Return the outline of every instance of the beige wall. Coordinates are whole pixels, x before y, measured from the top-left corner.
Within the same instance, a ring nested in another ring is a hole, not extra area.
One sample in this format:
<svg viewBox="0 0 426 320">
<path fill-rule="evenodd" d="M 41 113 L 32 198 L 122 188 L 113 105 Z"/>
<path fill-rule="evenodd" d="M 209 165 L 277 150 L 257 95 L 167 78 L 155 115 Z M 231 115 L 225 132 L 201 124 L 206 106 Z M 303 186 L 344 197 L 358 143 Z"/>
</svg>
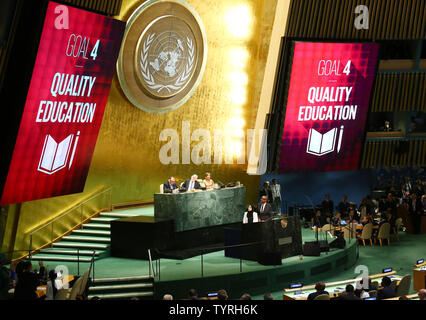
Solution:
<svg viewBox="0 0 426 320">
<path fill-rule="evenodd" d="M 264 72 L 269 49 L 276 8 L 278 0 L 186 0 L 198 12 L 204 24 L 208 42 L 208 52 L 206 68 L 202 81 L 193 96 L 177 110 L 164 114 L 150 114 L 140 110 L 130 104 L 121 90 L 118 80 L 114 77 L 97 144 L 83 193 L 23 203 L 20 213 L 15 250 L 27 248 L 29 232 L 104 188 L 112 187 L 112 203 L 121 203 L 142 200 L 150 200 L 163 182 L 171 175 L 179 179 L 185 179 L 197 172 L 201 177 L 207 171 L 212 172 L 212 178 L 223 182 L 240 181 L 247 186 L 247 202 L 257 202 L 259 177 L 246 175 L 247 165 L 162 165 L 158 156 L 160 148 L 165 142 L 159 142 L 159 133 L 165 128 L 175 128 L 180 135 L 182 121 L 190 121 L 192 131 L 198 128 L 208 129 L 213 133 L 213 129 L 225 129 L 239 125 L 241 130 L 254 128 L 264 79 Z M 124 0 L 119 19 L 125 20 L 142 1 Z M 275 72 L 274 67 L 269 67 L 269 72 L 265 78 L 273 77 Z M 40 238 L 35 245 L 42 245 L 46 239 Z M 274 40 L 279 42 L 279 33 Z M 268 104 L 263 101 L 263 109 Z M 6 242 L 2 248 L 8 247 Z"/>
</svg>

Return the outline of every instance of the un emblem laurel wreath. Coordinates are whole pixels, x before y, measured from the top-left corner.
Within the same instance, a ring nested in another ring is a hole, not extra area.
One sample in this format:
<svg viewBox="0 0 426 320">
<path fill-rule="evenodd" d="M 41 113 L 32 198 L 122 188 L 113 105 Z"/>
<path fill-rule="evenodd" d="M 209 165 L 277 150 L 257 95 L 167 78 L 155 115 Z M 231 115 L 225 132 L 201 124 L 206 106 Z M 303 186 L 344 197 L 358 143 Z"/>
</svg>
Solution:
<svg viewBox="0 0 426 320">
<path fill-rule="evenodd" d="M 153 34 L 148 35 L 145 41 L 144 41 L 140 56 L 140 64 L 142 76 L 145 81 L 147 85 L 150 89 L 155 90 L 159 93 L 164 89 L 168 90 L 169 94 L 173 90 L 177 90 L 181 89 L 186 82 L 190 76 L 193 68 L 194 60 L 194 46 L 192 40 L 187 36 L 186 43 L 188 48 L 188 52 L 187 63 L 183 71 L 176 80 L 173 84 L 165 85 L 156 83 L 154 78 L 149 69 L 148 62 L 148 52 L 152 42 L 154 39 L 155 33 L 151 33 Z"/>
</svg>

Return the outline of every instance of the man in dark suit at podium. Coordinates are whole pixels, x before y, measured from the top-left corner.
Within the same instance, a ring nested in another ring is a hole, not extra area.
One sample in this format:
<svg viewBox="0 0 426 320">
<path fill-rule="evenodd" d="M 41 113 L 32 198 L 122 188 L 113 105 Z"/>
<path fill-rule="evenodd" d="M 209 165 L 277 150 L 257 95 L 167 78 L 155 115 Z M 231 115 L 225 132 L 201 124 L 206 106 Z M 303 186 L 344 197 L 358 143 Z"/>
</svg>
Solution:
<svg viewBox="0 0 426 320">
<path fill-rule="evenodd" d="M 272 209 L 271 205 L 268 202 L 268 197 L 264 195 L 264 196 L 261 197 L 261 203 L 260 203 L 258 208 L 259 212 L 259 218 L 261 222 L 269 220 L 273 216 Z"/>
</svg>

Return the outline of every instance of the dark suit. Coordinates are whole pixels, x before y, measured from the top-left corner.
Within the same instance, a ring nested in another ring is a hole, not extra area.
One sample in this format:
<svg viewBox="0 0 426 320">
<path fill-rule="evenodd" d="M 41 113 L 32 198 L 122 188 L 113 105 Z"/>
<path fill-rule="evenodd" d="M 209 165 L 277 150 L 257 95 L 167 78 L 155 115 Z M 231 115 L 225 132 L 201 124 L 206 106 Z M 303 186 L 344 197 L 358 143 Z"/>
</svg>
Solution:
<svg viewBox="0 0 426 320">
<path fill-rule="evenodd" d="M 182 186 L 184 188 L 187 190 L 189 189 L 191 180 L 189 179 L 187 179 Z M 194 180 L 194 185 L 193 189 L 201 189 L 201 187 L 200 183 L 196 180 L 195 182 Z"/>
<path fill-rule="evenodd" d="M 272 209 L 271 205 L 268 203 L 262 204 L 264 203 L 260 203 L 258 207 L 259 213 L 259 218 L 264 221 L 269 219 L 273 217 Z"/>
<path fill-rule="evenodd" d="M 349 211 L 350 204 L 347 202 L 340 202 L 337 207 L 337 211 L 341 213 L 342 215 L 346 213 L 348 211 Z"/>
<path fill-rule="evenodd" d="M 418 234 L 421 232 L 421 217 L 423 213 L 423 206 L 422 201 L 418 198 L 416 198 L 415 203 L 413 206 L 413 201 L 411 198 L 408 202 L 409 211 L 410 215 L 411 215 L 415 233 Z"/>
<path fill-rule="evenodd" d="M 316 292 L 309 294 L 307 299 L 309 300 L 313 300 L 318 296 L 324 294 L 328 294 L 326 295 L 330 294 L 326 291 L 316 291 Z"/>
<path fill-rule="evenodd" d="M 17 284 L 15 289 L 14 298 L 18 300 L 35 300 L 38 298 L 36 293 L 37 287 L 40 283 L 39 276 L 32 272 L 23 272 L 19 274 Z"/>
<path fill-rule="evenodd" d="M 163 190 L 165 193 L 170 192 L 176 189 L 178 189 L 178 185 L 177 187 L 176 183 L 172 184 L 171 185 L 169 181 L 167 181 L 163 186 Z"/>
<path fill-rule="evenodd" d="M 383 287 L 382 289 L 378 291 L 377 295 L 377 299 L 379 300 L 391 298 L 396 297 L 396 293 L 394 289 L 392 287 L 388 286 L 387 287 Z"/>
<path fill-rule="evenodd" d="M 332 215 L 334 211 L 334 204 L 332 200 L 323 200 L 322 204 L 321 205 L 322 209 L 322 213 L 326 215 L 327 216 Z"/>
<path fill-rule="evenodd" d="M 348 300 L 346 301 L 362 300 L 361 298 L 357 296 L 353 293 L 345 293 L 339 296 L 339 300 Z"/>
</svg>

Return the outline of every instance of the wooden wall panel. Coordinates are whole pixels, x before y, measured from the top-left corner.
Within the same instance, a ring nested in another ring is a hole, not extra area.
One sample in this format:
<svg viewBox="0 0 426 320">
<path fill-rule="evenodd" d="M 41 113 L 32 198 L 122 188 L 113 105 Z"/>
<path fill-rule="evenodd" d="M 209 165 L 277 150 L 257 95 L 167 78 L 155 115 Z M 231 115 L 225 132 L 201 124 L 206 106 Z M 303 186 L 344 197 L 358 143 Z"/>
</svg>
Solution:
<svg viewBox="0 0 426 320">
<path fill-rule="evenodd" d="M 86 9 L 94 11 L 109 16 L 115 16 L 119 15 L 121 7 L 122 0 L 63 0 L 64 3 L 68 3 Z"/>
<path fill-rule="evenodd" d="M 286 36 L 290 37 L 313 38 L 365 39 L 380 40 L 409 39 L 420 39 L 426 37 L 426 0 L 293 0 L 290 8 L 289 21 Z M 369 10 L 369 29 L 365 30 L 359 30 L 354 27 L 354 23 L 356 15 L 354 11 L 357 5 L 366 5 Z"/>
<path fill-rule="evenodd" d="M 398 141 L 367 141 L 364 146 L 364 150 L 360 168 L 378 168 L 401 167 L 408 167 L 415 166 L 422 167 L 426 166 L 426 140 L 402 140 Z M 406 153 L 397 153 L 401 145 L 407 143 L 408 141 L 408 149 Z"/>
</svg>

